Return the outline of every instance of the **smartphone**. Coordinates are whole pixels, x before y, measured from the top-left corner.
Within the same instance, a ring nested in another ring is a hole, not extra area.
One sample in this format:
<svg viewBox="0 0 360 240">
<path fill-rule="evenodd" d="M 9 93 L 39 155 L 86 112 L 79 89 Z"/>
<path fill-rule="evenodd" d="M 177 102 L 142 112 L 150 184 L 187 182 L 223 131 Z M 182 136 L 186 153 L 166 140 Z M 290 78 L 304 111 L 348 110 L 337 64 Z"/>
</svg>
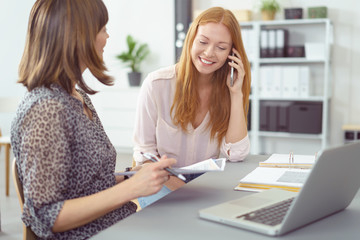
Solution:
<svg viewBox="0 0 360 240">
<path fill-rule="evenodd" d="M 231 73 L 230 78 L 231 76 L 230 83 L 231 88 L 233 86 L 234 78 L 233 80 L 234 76 L 234 68 L 232 65 L 231 69 Z M 234 52 L 232 52 L 232 56 L 234 56 Z M 234 63 L 233 59 L 232 62 L 233 63 Z"/>
</svg>

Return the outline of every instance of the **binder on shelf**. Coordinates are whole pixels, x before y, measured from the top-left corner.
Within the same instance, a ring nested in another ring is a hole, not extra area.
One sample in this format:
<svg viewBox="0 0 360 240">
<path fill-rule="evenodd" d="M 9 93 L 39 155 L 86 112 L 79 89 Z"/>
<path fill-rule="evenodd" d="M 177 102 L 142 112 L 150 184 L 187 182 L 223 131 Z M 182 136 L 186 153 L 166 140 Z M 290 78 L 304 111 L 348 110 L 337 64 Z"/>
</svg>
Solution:
<svg viewBox="0 0 360 240">
<path fill-rule="evenodd" d="M 242 27 L 241 32 L 242 38 L 245 50 L 247 54 L 248 58 L 250 61 L 254 59 L 254 40 L 255 42 L 254 35 L 254 31 L 253 29 L 243 28 Z"/>
<path fill-rule="evenodd" d="M 310 68 L 307 66 L 300 67 L 299 75 L 300 73 L 299 80 L 299 97 L 301 97 L 306 98 L 310 96 Z"/>
<path fill-rule="evenodd" d="M 266 29 L 262 29 L 260 33 L 261 34 L 260 39 L 260 57 L 263 58 L 267 58 L 268 56 L 268 31 Z"/>
<path fill-rule="evenodd" d="M 286 57 L 286 55 L 285 54 L 288 41 L 288 30 L 284 29 L 276 29 L 276 47 L 275 56 L 278 57 Z"/>
<path fill-rule="evenodd" d="M 273 85 L 272 81 L 273 77 L 272 70 L 272 66 L 264 66 L 260 68 L 260 80 L 259 95 L 262 97 L 271 97 L 272 95 L 272 91 Z"/>
<path fill-rule="evenodd" d="M 277 131 L 282 132 L 288 132 L 289 130 L 289 107 L 294 103 L 290 102 L 280 102 L 279 101 L 278 106 L 277 127 Z"/>
<path fill-rule="evenodd" d="M 259 94 L 260 97 L 288 98 L 289 97 L 293 98 L 294 97 L 307 98 L 311 95 L 310 90 L 310 66 L 283 66 L 275 65 L 273 66 L 261 66 L 260 69 Z"/>
<path fill-rule="evenodd" d="M 249 36 L 249 29 L 243 28 L 241 30 L 241 36 L 245 50 L 248 56 L 250 51 L 249 44 L 250 43 L 249 39 L 250 41 Z"/>
<path fill-rule="evenodd" d="M 271 102 L 267 102 L 266 104 L 269 110 L 268 112 L 269 120 L 269 126 L 268 130 L 271 131 L 277 131 L 277 103 Z"/>
<path fill-rule="evenodd" d="M 275 29 L 266 30 L 268 31 L 268 56 L 269 58 L 273 58 L 276 57 L 276 31 Z"/>
<path fill-rule="evenodd" d="M 261 102 L 260 105 L 260 118 L 259 125 L 260 123 L 259 130 L 262 131 L 269 131 L 269 111 L 268 107 L 263 103 L 265 102 Z"/>
<path fill-rule="evenodd" d="M 258 39 L 255 39 L 255 30 L 253 29 L 248 29 L 248 48 L 251 51 L 247 52 L 247 54 L 250 61 L 251 61 L 255 59 L 255 51 L 256 41 L 258 41 Z"/>
<path fill-rule="evenodd" d="M 282 72 L 283 90 L 283 97 L 298 97 L 299 95 L 299 71 L 300 71 L 298 66 L 287 66 L 282 68 Z"/>
<path fill-rule="evenodd" d="M 260 131 L 277 131 L 278 129 L 278 102 L 274 101 L 261 101 L 260 104 Z"/>
<path fill-rule="evenodd" d="M 290 117 L 289 112 L 290 106 L 294 103 L 290 101 L 270 101 L 264 100 L 260 102 L 260 122 L 259 131 L 264 131 L 289 132 L 289 125 Z"/>
<path fill-rule="evenodd" d="M 282 97 L 282 88 L 283 90 L 282 82 L 282 67 L 280 66 L 273 66 L 272 69 L 272 80 L 273 78 L 272 87 L 272 96 L 277 97 Z"/>
</svg>

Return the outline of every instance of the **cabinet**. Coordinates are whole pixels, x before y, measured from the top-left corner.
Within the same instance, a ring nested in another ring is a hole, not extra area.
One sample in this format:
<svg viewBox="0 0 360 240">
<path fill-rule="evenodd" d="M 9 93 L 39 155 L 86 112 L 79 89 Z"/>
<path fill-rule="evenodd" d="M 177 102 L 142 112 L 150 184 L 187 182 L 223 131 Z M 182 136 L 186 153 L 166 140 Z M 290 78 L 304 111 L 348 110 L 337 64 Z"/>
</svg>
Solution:
<svg viewBox="0 0 360 240">
<path fill-rule="evenodd" d="M 262 21 L 241 23 L 243 40 L 247 54 L 251 63 L 252 73 L 252 86 L 250 98 L 251 110 L 251 128 L 249 132 L 251 143 L 251 153 L 256 154 L 277 152 L 282 153 L 292 151 L 296 154 L 312 154 L 327 147 L 329 135 L 329 108 L 331 97 L 330 53 L 333 33 L 332 24 L 329 19 L 301 19 L 297 20 Z M 301 50 L 305 52 L 305 56 L 299 57 L 261 57 L 262 35 L 263 30 L 273 30 L 276 29 L 285 29 L 288 34 L 288 46 L 306 46 Z M 298 122 L 294 132 L 277 130 L 275 126 L 264 132 L 262 126 L 263 120 L 260 114 L 266 105 L 270 105 L 267 109 L 272 108 L 271 103 L 278 109 L 275 115 L 284 123 L 284 119 L 281 114 L 286 113 L 287 105 L 296 104 L 292 111 L 305 108 L 300 106 L 310 106 L 306 114 L 297 113 L 285 119 L 290 124 L 295 125 L 294 120 Z M 296 93 L 288 92 L 281 94 L 288 87 L 295 84 L 299 88 Z M 307 75 L 307 79 L 305 92 L 301 93 L 301 89 L 298 85 Z M 310 126 L 310 130 L 302 132 L 301 125 Z M 267 83 L 271 88 L 275 88 L 270 91 L 263 90 Z M 319 113 L 316 117 L 311 117 L 311 111 Z M 319 129 L 314 128 L 315 121 L 319 121 Z M 277 82 L 281 77 L 281 83 Z M 276 91 L 275 86 L 279 87 Z"/>
</svg>

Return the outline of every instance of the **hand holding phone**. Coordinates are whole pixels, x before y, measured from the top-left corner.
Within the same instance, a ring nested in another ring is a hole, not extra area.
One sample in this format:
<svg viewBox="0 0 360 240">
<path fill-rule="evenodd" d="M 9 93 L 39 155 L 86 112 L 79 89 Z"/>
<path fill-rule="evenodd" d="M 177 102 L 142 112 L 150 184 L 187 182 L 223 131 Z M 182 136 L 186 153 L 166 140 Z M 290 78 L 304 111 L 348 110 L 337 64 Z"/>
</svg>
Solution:
<svg viewBox="0 0 360 240">
<path fill-rule="evenodd" d="M 234 68 L 235 67 L 231 66 L 231 73 L 230 78 L 231 76 L 230 83 L 230 87 L 233 87 L 234 79 Z M 232 56 L 234 56 L 234 52 L 232 52 Z M 233 63 L 234 63 L 233 59 L 232 62 Z"/>
</svg>

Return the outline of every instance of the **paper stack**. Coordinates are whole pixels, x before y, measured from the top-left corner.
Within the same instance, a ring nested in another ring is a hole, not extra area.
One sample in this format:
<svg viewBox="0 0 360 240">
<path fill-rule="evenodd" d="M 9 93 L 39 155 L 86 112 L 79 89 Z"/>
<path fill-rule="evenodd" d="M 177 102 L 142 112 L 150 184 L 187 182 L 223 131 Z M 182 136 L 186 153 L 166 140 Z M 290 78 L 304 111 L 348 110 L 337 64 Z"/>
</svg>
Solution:
<svg viewBox="0 0 360 240">
<path fill-rule="evenodd" d="M 201 173 L 207 172 L 220 171 L 224 171 L 226 163 L 226 158 L 221 158 L 217 159 L 209 159 L 190 165 L 185 167 L 179 168 L 174 168 L 175 171 L 182 174 Z"/>
</svg>

